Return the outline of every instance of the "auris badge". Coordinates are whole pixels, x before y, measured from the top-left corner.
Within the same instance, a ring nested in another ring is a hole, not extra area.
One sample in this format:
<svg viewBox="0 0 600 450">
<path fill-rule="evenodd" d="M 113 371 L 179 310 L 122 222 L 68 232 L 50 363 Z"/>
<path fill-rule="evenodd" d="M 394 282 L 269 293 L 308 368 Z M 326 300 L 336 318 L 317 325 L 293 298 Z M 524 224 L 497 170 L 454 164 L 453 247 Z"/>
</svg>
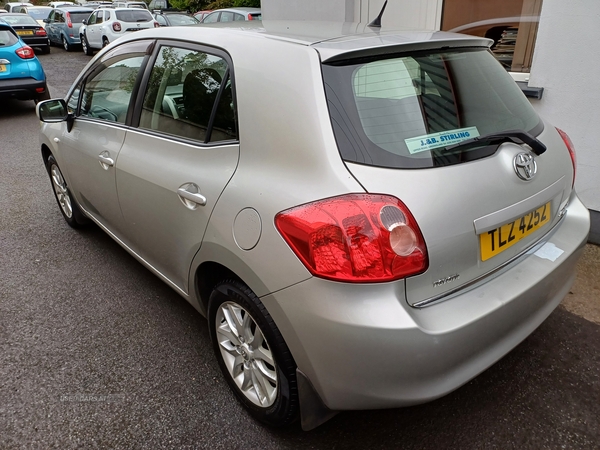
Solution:
<svg viewBox="0 0 600 450">
<path fill-rule="evenodd" d="M 537 171 L 537 165 L 535 160 L 532 154 L 530 153 L 521 152 L 515 156 L 513 162 L 513 166 L 516 173 L 519 178 L 523 180 L 528 181 L 532 180 L 535 176 Z"/>
</svg>

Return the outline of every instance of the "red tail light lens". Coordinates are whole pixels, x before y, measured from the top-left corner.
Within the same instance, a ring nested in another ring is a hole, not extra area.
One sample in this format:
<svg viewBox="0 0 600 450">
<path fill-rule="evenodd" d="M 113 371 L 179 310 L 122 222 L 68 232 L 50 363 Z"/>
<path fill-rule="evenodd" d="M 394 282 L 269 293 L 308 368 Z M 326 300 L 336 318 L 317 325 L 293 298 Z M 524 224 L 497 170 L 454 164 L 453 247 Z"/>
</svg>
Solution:
<svg viewBox="0 0 600 450">
<path fill-rule="evenodd" d="M 38 36 L 46 36 L 47 34 L 45 30 L 46 29 L 41 28 L 37 30 L 36 29 L 35 35 Z"/>
<path fill-rule="evenodd" d="M 16 50 L 16 53 L 20 58 L 25 59 L 30 59 L 34 58 L 35 54 L 33 49 L 28 46 L 24 46 Z"/>
<path fill-rule="evenodd" d="M 160 24 L 156 21 L 154 21 L 154 27 L 156 28 L 160 27 Z"/>
<path fill-rule="evenodd" d="M 120 32 L 122 29 L 120 22 L 113 22 L 112 27 L 115 32 Z"/>
<path fill-rule="evenodd" d="M 253 20 L 253 16 L 250 14 L 248 14 L 247 19 L 249 21 Z"/>
<path fill-rule="evenodd" d="M 313 275 L 331 280 L 347 282 L 379 282 L 396 280 L 424 272 L 428 266 L 428 259 L 426 247 L 422 234 L 414 218 L 406 206 L 395 197 L 384 195 L 358 194 L 351 194 L 322 200 L 283 211 L 276 216 L 275 225 L 288 244 Z"/>
<path fill-rule="evenodd" d="M 69 12 L 66 12 L 66 21 L 68 28 L 72 28 L 72 24 L 71 17 Z"/>
<path fill-rule="evenodd" d="M 570 138 L 562 129 L 556 128 L 559 134 L 563 140 L 570 154 L 573 166 L 573 185 L 574 185 L 576 173 L 576 169 L 577 163 L 576 154 L 573 143 Z"/>
</svg>

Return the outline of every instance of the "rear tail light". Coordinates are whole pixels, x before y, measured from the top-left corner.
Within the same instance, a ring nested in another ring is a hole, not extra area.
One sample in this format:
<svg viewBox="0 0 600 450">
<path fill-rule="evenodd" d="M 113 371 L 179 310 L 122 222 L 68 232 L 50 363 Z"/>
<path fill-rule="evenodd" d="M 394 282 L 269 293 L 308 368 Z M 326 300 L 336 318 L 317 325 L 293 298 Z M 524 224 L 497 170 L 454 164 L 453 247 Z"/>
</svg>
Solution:
<svg viewBox="0 0 600 450">
<path fill-rule="evenodd" d="M 313 275 L 331 280 L 347 282 L 379 282 L 396 280 L 424 272 L 428 266 L 427 249 L 421 232 L 414 218 L 406 206 L 397 198 L 385 195 L 357 194 L 349 194 L 318 201 L 283 211 L 276 216 L 275 225 L 290 247 Z"/>
<path fill-rule="evenodd" d="M 66 12 L 66 20 L 67 26 L 68 28 L 72 28 L 72 22 L 71 17 L 69 12 Z"/>
<path fill-rule="evenodd" d="M 25 59 L 30 59 L 34 58 L 35 54 L 33 49 L 28 46 L 24 46 L 16 50 L 16 53 L 20 58 Z"/>
<path fill-rule="evenodd" d="M 112 27 L 115 32 L 120 32 L 122 29 L 120 22 L 113 22 Z"/>
<path fill-rule="evenodd" d="M 249 21 L 253 20 L 253 16 L 250 14 L 248 14 L 247 19 Z"/>
<path fill-rule="evenodd" d="M 154 27 L 156 28 L 160 27 L 160 24 L 156 21 L 154 21 Z"/>
<path fill-rule="evenodd" d="M 46 29 L 41 28 L 37 30 L 36 29 L 35 35 L 38 36 L 46 36 L 47 34 L 45 30 Z"/>
<path fill-rule="evenodd" d="M 559 134 L 563 140 L 569 152 L 572 161 L 573 167 L 573 185 L 574 185 L 576 173 L 576 169 L 577 163 L 576 154 L 573 143 L 570 138 L 562 129 L 556 128 Z"/>
</svg>

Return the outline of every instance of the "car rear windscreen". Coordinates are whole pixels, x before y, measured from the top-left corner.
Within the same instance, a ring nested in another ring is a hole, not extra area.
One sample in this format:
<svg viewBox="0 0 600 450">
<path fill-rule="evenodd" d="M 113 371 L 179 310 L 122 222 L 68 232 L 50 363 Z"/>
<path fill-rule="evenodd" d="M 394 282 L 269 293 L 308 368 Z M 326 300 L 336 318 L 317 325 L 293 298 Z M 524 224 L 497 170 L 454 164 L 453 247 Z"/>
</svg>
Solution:
<svg viewBox="0 0 600 450">
<path fill-rule="evenodd" d="M 19 39 L 11 31 L 4 29 L 0 28 L 0 48 L 2 47 L 6 47 L 11 46 L 17 43 Z"/>
<path fill-rule="evenodd" d="M 81 23 L 90 16 L 90 15 L 92 11 L 87 12 L 69 12 L 72 23 Z"/>
<path fill-rule="evenodd" d="M 488 156 L 496 151 L 498 144 L 460 149 L 461 142 L 488 134 L 511 130 L 523 130 L 535 136 L 543 130 L 543 124 L 525 96 L 510 76 L 486 49 L 389 55 L 322 65 L 330 116 L 338 146 L 344 160 L 369 165 L 394 168 L 423 168 L 461 163 Z"/>
<path fill-rule="evenodd" d="M 132 9 L 126 10 L 116 11 L 116 19 L 125 22 L 147 22 L 153 20 L 153 18 L 149 11 L 135 8 L 130 8 Z"/>
</svg>

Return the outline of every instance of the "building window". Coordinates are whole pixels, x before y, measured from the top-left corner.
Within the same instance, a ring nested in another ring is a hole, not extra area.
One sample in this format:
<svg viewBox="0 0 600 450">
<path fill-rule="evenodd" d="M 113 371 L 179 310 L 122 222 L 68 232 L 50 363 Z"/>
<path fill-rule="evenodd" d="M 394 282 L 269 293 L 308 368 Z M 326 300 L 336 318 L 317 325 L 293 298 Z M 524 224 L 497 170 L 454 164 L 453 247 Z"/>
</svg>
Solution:
<svg viewBox="0 0 600 450">
<path fill-rule="evenodd" d="M 476 0 L 444 0 L 441 31 L 451 31 L 489 38 L 495 40 L 491 50 L 507 71 L 516 72 L 529 72 L 531 65 L 537 32 L 542 0 L 504 0 L 495 2 Z"/>
</svg>

